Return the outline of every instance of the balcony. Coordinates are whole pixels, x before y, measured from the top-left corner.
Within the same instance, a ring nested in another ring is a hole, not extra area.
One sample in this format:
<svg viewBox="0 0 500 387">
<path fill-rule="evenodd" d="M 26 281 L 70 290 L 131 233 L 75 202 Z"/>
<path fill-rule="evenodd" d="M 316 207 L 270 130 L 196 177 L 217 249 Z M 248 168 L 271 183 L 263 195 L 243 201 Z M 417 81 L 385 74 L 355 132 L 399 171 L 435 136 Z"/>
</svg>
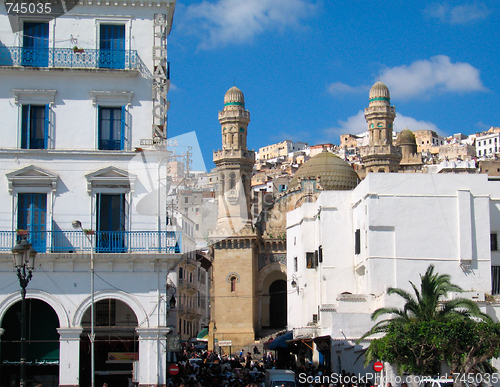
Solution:
<svg viewBox="0 0 500 387">
<path fill-rule="evenodd" d="M 62 68 L 85 69 L 116 69 L 137 70 L 143 65 L 138 56 L 136 50 L 112 50 L 86 49 L 76 50 L 72 48 L 35 48 L 13 47 L 0 47 L 0 66 L 14 66 L 46 68 Z"/>
<path fill-rule="evenodd" d="M 179 289 L 181 292 L 185 292 L 188 294 L 192 295 L 196 293 L 197 289 L 197 288 L 194 282 L 189 282 L 187 279 L 183 278 L 179 278 L 178 281 L 178 285 Z"/>
<path fill-rule="evenodd" d="M 116 232 L 100 231 L 96 231 L 93 238 L 96 253 L 126 253 L 145 252 L 168 253 L 180 253 L 181 239 L 181 233 L 170 231 L 120 231 Z M 90 252 L 91 246 L 85 235 L 80 231 L 51 231 L 43 232 L 29 231 L 27 235 L 27 239 L 33 246 L 38 253 L 65 253 Z M 21 239 L 15 231 L 0 231 L 0 251 L 9 251 L 15 246 L 16 240 Z"/>
</svg>

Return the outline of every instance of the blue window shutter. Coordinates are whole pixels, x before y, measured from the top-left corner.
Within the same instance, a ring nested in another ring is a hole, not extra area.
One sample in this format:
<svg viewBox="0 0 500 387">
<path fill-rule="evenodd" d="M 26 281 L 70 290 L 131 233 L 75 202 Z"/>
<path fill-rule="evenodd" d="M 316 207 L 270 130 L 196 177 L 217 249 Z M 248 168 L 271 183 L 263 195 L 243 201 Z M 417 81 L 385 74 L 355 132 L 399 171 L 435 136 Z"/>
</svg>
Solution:
<svg viewBox="0 0 500 387">
<path fill-rule="evenodd" d="M 101 149 L 101 141 L 102 137 L 101 133 L 102 129 L 102 121 L 101 108 L 102 107 L 98 106 L 98 149 Z"/>
<path fill-rule="evenodd" d="M 31 120 L 30 121 L 31 109 L 31 105 L 22 105 L 22 110 L 21 115 L 22 117 L 21 122 L 22 120 L 21 131 L 21 148 L 24 149 L 29 149 L 30 128 L 30 124 Z"/>
<path fill-rule="evenodd" d="M 121 125 L 120 144 L 120 150 L 124 150 L 125 140 L 125 132 L 126 124 L 125 126 L 126 116 L 126 108 L 127 107 L 123 106 L 121 108 Z"/>
<path fill-rule="evenodd" d="M 48 103 L 46 106 L 45 104 L 45 110 L 44 133 L 44 144 L 43 149 L 48 149 L 48 141 L 49 129 L 50 119 L 49 121 L 50 113 L 50 108 Z"/>
</svg>

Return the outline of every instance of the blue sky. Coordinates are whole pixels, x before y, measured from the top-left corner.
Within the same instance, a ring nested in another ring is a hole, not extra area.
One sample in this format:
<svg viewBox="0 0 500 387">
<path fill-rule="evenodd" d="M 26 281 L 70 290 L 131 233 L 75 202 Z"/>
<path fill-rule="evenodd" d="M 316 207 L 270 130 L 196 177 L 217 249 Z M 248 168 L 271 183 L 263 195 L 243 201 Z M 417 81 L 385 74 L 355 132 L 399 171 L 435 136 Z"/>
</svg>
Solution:
<svg viewBox="0 0 500 387">
<path fill-rule="evenodd" d="M 195 131 L 207 168 L 212 169 L 212 150 L 222 147 L 218 111 L 222 110 L 224 93 L 235 84 L 243 91 L 251 119 L 249 126 L 248 147 L 255 149 L 287 139 L 307 142 L 311 145 L 327 142 L 338 144 L 340 133 L 363 133 L 366 129 L 363 112 L 368 105 L 368 93 L 371 85 L 379 79 L 388 85 L 391 93 L 391 102 L 396 108 L 395 130 L 432 129 L 445 136 L 460 132 L 470 134 L 500 125 L 500 4 L 497 0 L 479 1 L 413 1 L 311 0 L 177 0 L 173 26 L 168 42 L 168 53 L 171 69 L 169 124 L 169 138 Z"/>
</svg>

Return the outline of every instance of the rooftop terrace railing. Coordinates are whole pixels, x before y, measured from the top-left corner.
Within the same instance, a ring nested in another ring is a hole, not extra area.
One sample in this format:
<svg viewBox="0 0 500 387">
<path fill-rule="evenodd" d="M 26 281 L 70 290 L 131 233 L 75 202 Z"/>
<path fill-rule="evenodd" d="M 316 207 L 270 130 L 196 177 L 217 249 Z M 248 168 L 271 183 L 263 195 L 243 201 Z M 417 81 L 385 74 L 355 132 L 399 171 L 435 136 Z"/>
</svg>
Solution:
<svg viewBox="0 0 500 387">
<path fill-rule="evenodd" d="M 138 68 L 138 56 L 136 50 L 114 50 L 92 49 L 56 48 L 36 48 L 14 47 L 0 47 L 0 66 L 50 67 L 59 68 L 105 69 L 127 69 L 129 70 Z"/>
<path fill-rule="evenodd" d="M 119 231 L 115 232 L 105 231 L 95 231 L 94 235 L 89 235 L 92 239 L 94 247 L 96 253 L 123 253 L 146 252 L 171 253 L 181 253 L 181 233 L 170 231 Z M 65 253 L 90 252 L 92 247 L 83 231 L 28 231 L 26 237 L 38 253 Z M 10 251 L 22 236 L 18 235 L 16 231 L 0 231 L 0 251 Z"/>
</svg>

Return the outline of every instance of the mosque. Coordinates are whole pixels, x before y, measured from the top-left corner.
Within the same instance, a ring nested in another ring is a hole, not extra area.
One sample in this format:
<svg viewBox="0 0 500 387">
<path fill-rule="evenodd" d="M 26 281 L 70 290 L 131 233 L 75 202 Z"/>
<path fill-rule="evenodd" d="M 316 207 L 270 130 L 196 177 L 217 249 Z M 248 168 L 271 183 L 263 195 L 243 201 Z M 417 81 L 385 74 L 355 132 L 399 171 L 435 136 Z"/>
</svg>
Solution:
<svg viewBox="0 0 500 387">
<path fill-rule="evenodd" d="M 252 225 L 251 206 L 251 186 L 252 168 L 255 162 L 255 153 L 247 148 L 247 139 L 250 114 L 245 108 L 244 94 L 236 87 L 232 87 L 225 93 L 223 110 L 219 112 L 219 121 L 221 125 L 222 149 L 213 152 L 218 182 L 218 217 L 216 229 L 210 235 L 214 248 L 213 279 L 211 310 L 213 322 L 212 329 L 219 342 L 230 342 L 235 349 L 252 343 L 266 328 L 287 329 L 287 245 L 287 229 L 286 214 L 306 203 L 314 203 L 322 191 L 351 191 L 360 183 L 360 177 L 346 161 L 326 150 L 316 155 L 303 164 L 291 179 L 286 191 L 281 193 L 265 206 L 257 222 Z M 394 172 L 418 169 L 420 161 L 416 152 L 415 136 L 406 128 L 398 138 L 398 145 L 393 145 L 393 123 L 396 116 L 395 108 L 390 105 L 389 89 L 380 81 L 372 86 L 369 95 L 369 106 L 364 110 L 369 132 L 369 145 L 362 149 L 362 158 L 366 170 L 362 171 L 363 177 L 369 172 Z"/>
</svg>

